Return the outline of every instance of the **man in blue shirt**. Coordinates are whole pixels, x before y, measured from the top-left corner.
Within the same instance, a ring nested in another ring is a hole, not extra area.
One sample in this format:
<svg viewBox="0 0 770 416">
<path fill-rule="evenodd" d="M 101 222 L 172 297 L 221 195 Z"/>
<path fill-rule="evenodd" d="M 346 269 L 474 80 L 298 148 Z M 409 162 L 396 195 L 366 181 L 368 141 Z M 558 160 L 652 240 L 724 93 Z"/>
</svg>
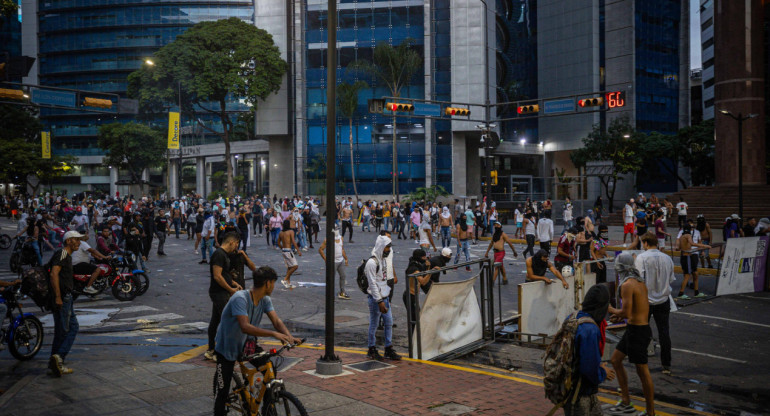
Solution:
<svg viewBox="0 0 770 416">
<path fill-rule="evenodd" d="M 253 287 L 249 290 L 241 290 L 232 295 L 224 309 L 216 335 L 216 344 L 215 349 L 217 366 L 214 378 L 215 401 L 214 414 L 217 416 L 226 414 L 226 401 L 230 392 L 230 388 L 235 362 L 241 355 L 248 336 L 255 337 L 273 337 L 284 343 L 300 344 L 301 340 L 292 336 L 290 332 L 274 310 L 270 296 L 275 288 L 275 284 L 278 278 L 275 270 L 266 265 L 253 272 Z M 265 313 L 272 323 L 275 331 L 259 328 L 260 322 Z"/>
<path fill-rule="evenodd" d="M 601 361 L 600 343 L 603 337 L 599 325 L 605 318 L 609 305 L 609 293 L 605 285 L 597 284 L 590 288 L 585 297 L 582 304 L 582 310 L 578 313 L 577 318 L 589 317 L 593 319 L 596 324 L 588 322 L 579 325 L 575 337 L 575 348 L 581 382 L 577 400 L 573 404 L 570 399 L 564 406 L 565 416 L 579 415 L 594 416 L 602 416 L 602 411 L 597 397 L 598 387 L 605 379 L 614 380 L 615 372 Z"/>
</svg>

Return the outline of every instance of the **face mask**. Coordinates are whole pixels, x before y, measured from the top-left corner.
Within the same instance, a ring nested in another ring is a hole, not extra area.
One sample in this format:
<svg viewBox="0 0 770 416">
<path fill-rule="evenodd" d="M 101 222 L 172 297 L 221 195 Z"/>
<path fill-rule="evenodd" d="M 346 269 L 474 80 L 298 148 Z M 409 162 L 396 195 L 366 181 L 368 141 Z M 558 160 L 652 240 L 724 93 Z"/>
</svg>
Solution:
<svg viewBox="0 0 770 416">
<path fill-rule="evenodd" d="M 390 251 L 386 251 L 388 252 L 383 252 L 383 256 L 384 258 L 389 256 L 390 255 Z"/>
<path fill-rule="evenodd" d="M 607 232 L 604 232 L 600 233 L 600 238 L 604 240 L 607 240 L 608 238 L 608 234 Z"/>
</svg>

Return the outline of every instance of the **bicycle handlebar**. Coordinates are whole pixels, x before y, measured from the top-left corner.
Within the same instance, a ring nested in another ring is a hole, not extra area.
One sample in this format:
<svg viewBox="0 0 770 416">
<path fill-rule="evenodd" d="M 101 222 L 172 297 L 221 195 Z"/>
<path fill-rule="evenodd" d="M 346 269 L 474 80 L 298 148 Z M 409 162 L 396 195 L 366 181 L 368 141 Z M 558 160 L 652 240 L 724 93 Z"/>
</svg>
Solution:
<svg viewBox="0 0 770 416">
<path fill-rule="evenodd" d="M 259 352 L 246 356 L 241 357 L 238 361 L 247 361 L 251 360 L 255 358 L 262 357 L 266 355 L 270 358 L 281 354 L 284 350 L 288 350 L 302 344 L 306 341 L 306 338 L 302 338 L 300 343 L 294 344 L 287 344 L 283 345 L 280 349 L 274 349 L 266 350 Z"/>
</svg>

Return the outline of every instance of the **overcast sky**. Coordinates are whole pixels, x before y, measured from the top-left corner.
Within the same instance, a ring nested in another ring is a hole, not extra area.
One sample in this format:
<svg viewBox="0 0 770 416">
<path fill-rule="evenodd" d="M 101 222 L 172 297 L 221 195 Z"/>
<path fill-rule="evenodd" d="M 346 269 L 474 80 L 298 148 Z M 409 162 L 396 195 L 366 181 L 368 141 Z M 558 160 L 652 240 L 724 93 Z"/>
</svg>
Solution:
<svg viewBox="0 0 770 416">
<path fill-rule="evenodd" d="M 690 63 L 691 69 L 702 67 L 701 62 L 700 22 L 699 9 L 699 0 L 690 0 L 690 9 L 691 13 L 690 30 L 691 45 L 690 50 Z"/>
</svg>

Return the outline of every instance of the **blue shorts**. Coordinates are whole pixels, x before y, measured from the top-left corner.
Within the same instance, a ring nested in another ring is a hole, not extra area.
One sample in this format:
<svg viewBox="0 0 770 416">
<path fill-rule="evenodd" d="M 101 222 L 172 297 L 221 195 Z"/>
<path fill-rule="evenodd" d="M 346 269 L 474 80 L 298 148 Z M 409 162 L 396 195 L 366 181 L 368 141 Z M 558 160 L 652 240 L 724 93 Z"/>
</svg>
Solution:
<svg viewBox="0 0 770 416">
<path fill-rule="evenodd" d="M 522 222 L 517 222 L 516 225 L 517 228 L 522 228 L 523 225 Z"/>
</svg>

